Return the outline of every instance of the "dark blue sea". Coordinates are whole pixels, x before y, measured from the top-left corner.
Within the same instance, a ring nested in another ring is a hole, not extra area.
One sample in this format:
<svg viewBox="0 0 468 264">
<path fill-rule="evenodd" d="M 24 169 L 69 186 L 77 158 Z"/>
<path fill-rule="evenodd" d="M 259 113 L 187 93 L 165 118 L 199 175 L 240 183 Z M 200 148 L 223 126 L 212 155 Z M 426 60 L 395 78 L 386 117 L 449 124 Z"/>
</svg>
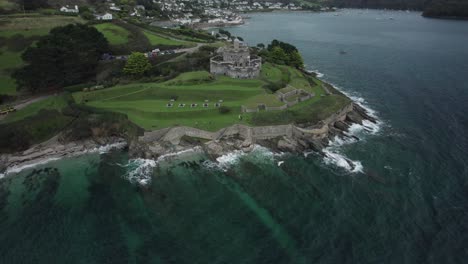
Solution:
<svg viewBox="0 0 468 264">
<path fill-rule="evenodd" d="M 211 163 L 201 154 L 168 161 L 130 160 L 124 151 L 97 153 L 52 162 L 6 175 L 0 181 L 0 263 L 298 263 L 468 263 L 468 21 L 428 19 L 415 12 L 367 10 L 344 10 L 337 13 L 271 13 L 251 14 L 246 25 L 227 29 L 234 35 L 243 37 L 250 45 L 269 42 L 274 38 L 294 44 L 301 52 L 309 70 L 313 70 L 371 111 L 380 121 L 378 126 L 353 127 L 351 131 L 361 139 L 353 142 L 337 139 L 326 150 L 327 156 L 278 154 L 259 147 L 251 154 L 233 153 Z M 356 167 L 351 169 L 344 158 L 352 160 Z"/>
</svg>

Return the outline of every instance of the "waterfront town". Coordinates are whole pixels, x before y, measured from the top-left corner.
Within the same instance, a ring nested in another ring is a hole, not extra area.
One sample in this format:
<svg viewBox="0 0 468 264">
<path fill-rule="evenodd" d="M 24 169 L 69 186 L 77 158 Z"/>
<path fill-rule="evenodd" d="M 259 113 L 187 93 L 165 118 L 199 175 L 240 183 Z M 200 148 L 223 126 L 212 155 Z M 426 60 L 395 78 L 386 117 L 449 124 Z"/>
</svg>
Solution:
<svg viewBox="0 0 468 264">
<path fill-rule="evenodd" d="M 182 0 L 148 0 L 145 5 L 132 5 L 130 1 L 109 0 L 100 6 L 99 10 L 91 10 L 96 20 L 112 20 L 116 17 L 133 17 L 146 20 L 154 20 L 154 24 L 158 26 L 167 27 L 189 26 L 202 28 L 239 25 L 244 23 L 244 17 L 240 14 L 251 12 L 288 11 L 313 10 L 316 11 L 333 11 L 333 8 L 324 7 L 294 1 L 269 1 L 235 0 L 231 1 L 223 0 L 198 0 L 194 1 Z M 59 11 L 65 13 L 79 14 L 80 7 L 76 6 L 62 6 Z"/>
</svg>

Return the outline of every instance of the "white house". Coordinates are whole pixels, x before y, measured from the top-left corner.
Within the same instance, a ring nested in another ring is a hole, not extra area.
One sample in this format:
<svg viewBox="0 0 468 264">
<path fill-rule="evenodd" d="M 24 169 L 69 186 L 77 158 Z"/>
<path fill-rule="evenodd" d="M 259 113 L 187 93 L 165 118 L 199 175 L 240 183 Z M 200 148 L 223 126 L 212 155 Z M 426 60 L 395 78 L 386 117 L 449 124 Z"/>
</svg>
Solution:
<svg viewBox="0 0 468 264">
<path fill-rule="evenodd" d="M 109 9 L 115 11 L 121 11 L 121 8 L 115 5 L 117 4 L 114 3 L 110 3 L 109 6 L 110 6 Z"/>
<path fill-rule="evenodd" d="M 74 8 L 70 8 L 67 6 L 62 6 L 60 9 L 61 12 L 70 13 L 79 13 L 79 10 L 77 5 L 75 5 Z"/>
<path fill-rule="evenodd" d="M 111 20 L 113 19 L 113 15 L 109 13 L 105 13 L 104 15 L 99 15 L 96 17 L 98 21 L 99 20 Z"/>
</svg>

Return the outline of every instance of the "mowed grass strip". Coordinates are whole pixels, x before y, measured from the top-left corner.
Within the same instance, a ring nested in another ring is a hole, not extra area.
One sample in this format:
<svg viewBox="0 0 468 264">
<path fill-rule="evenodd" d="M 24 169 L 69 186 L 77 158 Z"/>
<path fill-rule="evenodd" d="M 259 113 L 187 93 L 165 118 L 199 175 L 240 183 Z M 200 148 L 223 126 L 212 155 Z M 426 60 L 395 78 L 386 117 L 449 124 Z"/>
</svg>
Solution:
<svg viewBox="0 0 468 264">
<path fill-rule="evenodd" d="M 147 37 L 151 44 L 151 45 L 158 46 L 183 46 L 187 47 L 194 46 L 195 44 L 191 42 L 173 39 L 168 38 L 160 36 L 152 32 L 145 30 L 143 30 L 143 34 Z"/>
<path fill-rule="evenodd" d="M 98 24 L 94 26 L 98 31 L 102 33 L 109 42 L 109 44 L 114 45 L 120 45 L 128 43 L 130 34 L 131 34 L 127 29 L 111 23 L 101 23 L 103 24 Z"/>
<path fill-rule="evenodd" d="M 221 114 L 217 109 L 180 112 L 148 112 L 131 109 L 124 110 L 118 108 L 117 112 L 125 113 L 132 121 L 141 127 L 148 130 L 152 130 L 175 126 L 187 126 L 194 127 L 210 131 L 215 131 L 233 124 L 240 123 L 246 123 L 244 121 L 239 120 L 240 109 L 231 109 L 231 112 L 226 114 Z"/>
</svg>

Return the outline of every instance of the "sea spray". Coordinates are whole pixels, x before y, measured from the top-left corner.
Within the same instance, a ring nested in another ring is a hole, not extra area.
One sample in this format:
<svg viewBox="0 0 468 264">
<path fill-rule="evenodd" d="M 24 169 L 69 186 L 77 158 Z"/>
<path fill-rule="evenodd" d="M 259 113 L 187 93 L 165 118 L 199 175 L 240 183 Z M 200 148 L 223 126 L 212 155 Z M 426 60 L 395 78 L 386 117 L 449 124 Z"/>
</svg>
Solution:
<svg viewBox="0 0 468 264">
<path fill-rule="evenodd" d="M 127 173 L 123 176 L 127 179 L 132 183 L 142 185 L 146 185 L 151 182 L 151 178 L 153 173 L 153 169 L 157 166 L 157 162 L 154 160 L 137 158 L 139 159 L 133 159 L 128 162 L 129 163 L 123 166 L 123 167 L 127 168 Z"/>
<path fill-rule="evenodd" d="M 140 158 L 134 159 L 129 160 L 127 164 L 124 165 L 120 164 L 116 164 L 120 166 L 127 168 L 127 173 L 123 176 L 132 183 L 144 186 L 150 183 L 152 178 L 154 169 L 163 162 L 169 162 L 173 159 L 183 159 L 184 155 L 192 155 L 195 153 L 200 153 L 202 150 L 199 146 L 192 148 L 184 150 L 178 152 L 170 153 L 160 156 L 157 160 L 149 159 L 144 159 Z"/>
<path fill-rule="evenodd" d="M 96 148 L 85 151 L 84 153 L 96 153 L 103 154 L 107 153 L 112 150 L 117 149 L 122 149 L 126 147 L 128 143 L 124 142 L 118 142 L 116 143 L 110 144 L 97 147 Z"/>
<path fill-rule="evenodd" d="M 342 168 L 351 173 L 356 173 L 363 172 L 363 164 L 359 161 L 354 161 L 348 158 L 343 154 L 341 152 L 341 146 L 354 143 L 358 141 L 357 138 L 362 138 L 369 134 L 374 135 L 378 134 L 381 130 L 383 123 L 377 116 L 377 112 L 368 106 L 365 99 L 355 94 L 351 94 L 345 91 L 338 86 L 326 81 L 337 90 L 341 92 L 355 103 L 364 109 L 370 117 L 373 117 L 376 121 L 375 123 L 368 120 L 363 120 L 362 124 L 353 123 L 345 134 L 349 137 L 336 137 L 330 141 L 329 146 L 323 149 L 324 156 L 323 161 L 328 165 L 333 164 L 338 167 Z M 316 71 L 317 77 L 319 77 Z"/>
<path fill-rule="evenodd" d="M 249 152 L 245 152 L 240 150 L 236 150 L 228 153 L 217 158 L 216 161 L 217 162 L 207 161 L 204 162 L 205 167 L 221 169 L 222 171 L 226 171 L 230 168 L 238 164 L 244 158 L 257 164 L 266 163 L 274 163 L 275 159 L 284 155 L 284 153 L 276 153 L 265 147 L 258 145 L 254 145 L 253 149 Z"/>
<path fill-rule="evenodd" d="M 315 74 L 317 78 L 321 78 L 324 77 L 324 74 L 315 69 L 313 70 L 307 70 L 308 73 L 313 73 Z"/>
</svg>

